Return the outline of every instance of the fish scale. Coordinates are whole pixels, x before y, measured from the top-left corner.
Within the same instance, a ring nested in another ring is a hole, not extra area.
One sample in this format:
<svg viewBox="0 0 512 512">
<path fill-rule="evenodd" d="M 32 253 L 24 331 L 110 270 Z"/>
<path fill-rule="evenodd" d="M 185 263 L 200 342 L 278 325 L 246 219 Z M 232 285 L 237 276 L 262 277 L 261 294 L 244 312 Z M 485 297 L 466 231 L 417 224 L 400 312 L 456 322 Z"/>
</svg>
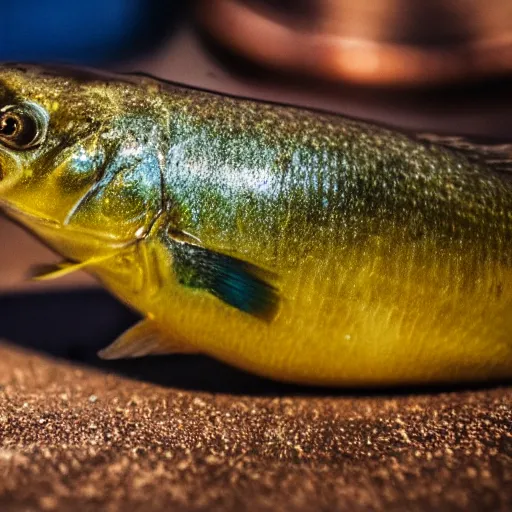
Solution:
<svg viewBox="0 0 512 512">
<path fill-rule="evenodd" d="M 108 358 L 168 353 L 203 353 L 261 375 L 291 382 L 345 386 L 369 386 L 498 379 L 512 376 L 512 155 L 509 145 L 476 145 L 460 138 L 410 134 L 327 113 L 227 96 L 143 77 L 23 66 L 0 66 L 0 206 L 66 259 L 55 271 L 38 278 L 53 278 L 82 268 L 92 273 L 117 296 L 142 314 L 144 320 L 100 353 Z M 29 123 L 41 108 L 49 118 L 45 133 L 36 134 L 26 149 L 16 148 L 17 139 L 1 123 L 20 110 L 19 124 Z"/>
</svg>

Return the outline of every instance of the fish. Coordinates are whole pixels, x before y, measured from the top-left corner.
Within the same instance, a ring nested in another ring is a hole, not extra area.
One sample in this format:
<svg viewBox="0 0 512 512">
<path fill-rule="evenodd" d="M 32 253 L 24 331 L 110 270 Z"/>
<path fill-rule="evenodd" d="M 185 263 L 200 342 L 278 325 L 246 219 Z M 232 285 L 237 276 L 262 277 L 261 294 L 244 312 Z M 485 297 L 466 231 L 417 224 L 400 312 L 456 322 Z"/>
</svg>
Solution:
<svg viewBox="0 0 512 512">
<path fill-rule="evenodd" d="M 61 264 L 35 271 L 36 279 L 52 279 L 83 268 L 143 318 L 99 354 L 104 359 L 178 353 L 206 355 L 260 376 L 300 384 L 347 387 L 369 387 L 498 380 L 512 377 L 512 145 L 475 142 L 463 137 L 409 132 L 331 113 L 227 95 L 160 80 L 141 74 L 121 74 L 53 66 L 5 64 L 0 67 L 0 208 L 63 257 Z"/>
</svg>

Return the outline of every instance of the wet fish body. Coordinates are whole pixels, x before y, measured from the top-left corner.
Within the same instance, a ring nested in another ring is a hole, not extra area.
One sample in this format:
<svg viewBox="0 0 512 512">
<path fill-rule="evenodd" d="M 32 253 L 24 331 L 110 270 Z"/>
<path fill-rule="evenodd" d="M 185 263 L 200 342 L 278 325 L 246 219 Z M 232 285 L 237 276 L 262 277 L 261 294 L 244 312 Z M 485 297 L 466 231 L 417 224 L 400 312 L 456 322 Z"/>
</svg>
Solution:
<svg viewBox="0 0 512 512">
<path fill-rule="evenodd" d="M 337 385 L 376 385 L 503 378 L 512 374 L 512 185 L 509 160 L 512 153 L 507 145 L 478 147 L 459 138 L 438 138 L 402 133 L 336 115 L 220 95 L 141 77 L 62 74 L 51 69 L 4 67 L 0 72 L 0 159 L 0 202 L 8 213 L 36 233 L 67 260 L 54 276 L 82 267 L 92 272 L 115 294 L 143 314 L 146 319 L 103 352 L 106 358 L 172 352 L 201 352 L 262 375 L 288 381 Z M 21 148 L 9 137 L 8 112 L 19 112 L 20 124 L 39 115 L 45 131 L 35 145 Z"/>
</svg>

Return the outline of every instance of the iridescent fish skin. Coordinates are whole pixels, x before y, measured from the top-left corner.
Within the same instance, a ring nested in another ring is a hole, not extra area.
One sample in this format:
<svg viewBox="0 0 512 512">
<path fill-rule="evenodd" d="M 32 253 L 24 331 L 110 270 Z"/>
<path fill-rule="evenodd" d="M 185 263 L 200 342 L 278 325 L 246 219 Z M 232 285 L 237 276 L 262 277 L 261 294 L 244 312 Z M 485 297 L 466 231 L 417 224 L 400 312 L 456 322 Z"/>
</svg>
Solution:
<svg viewBox="0 0 512 512">
<path fill-rule="evenodd" d="M 120 298 L 147 317 L 137 348 L 133 338 L 123 341 L 125 356 L 179 351 L 204 353 L 260 375 L 300 383 L 363 386 L 497 379 L 512 376 L 512 182 L 506 161 L 497 162 L 494 150 L 458 149 L 334 115 L 224 96 L 139 77 L 92 74 L 50 69 L 7 66 L 0 69 L 0 106 L 33 104 L 48 115 L 47 133 L 32 148 L 20 150 L 2 143 L 0 125 L 0 203 L 7 213 L 25 225 L 68 260 L 81 263 Z M 124 355 L 118 347 L 110 356 Z"/>
</svg>

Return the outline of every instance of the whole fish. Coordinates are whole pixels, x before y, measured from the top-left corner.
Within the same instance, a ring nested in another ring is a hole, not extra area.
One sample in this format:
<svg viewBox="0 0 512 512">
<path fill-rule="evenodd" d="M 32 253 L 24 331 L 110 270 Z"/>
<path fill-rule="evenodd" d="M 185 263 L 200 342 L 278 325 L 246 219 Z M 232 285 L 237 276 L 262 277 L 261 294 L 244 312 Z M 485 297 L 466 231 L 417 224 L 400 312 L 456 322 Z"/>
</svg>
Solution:
<svg viewBox="0 0 512 512">
<path fill-rule="evenodd" d="M 276 379 L 302 383 L 358 386 L 497 379 L 512 376 L 512 152 L 508 145 L 476 146 L 461 138 L 407 134 L 331 114 L 221 95 L 144 77 L 6 64 L 0 68 L 0 205 L 66 259 L 44 278 L 54 277 L 83 268 L 97 276 L 116 295 L 145 317 L 100 354 L 106 359 L 178 352 L 207 354 L 244 369 Z"/>
</svg>

